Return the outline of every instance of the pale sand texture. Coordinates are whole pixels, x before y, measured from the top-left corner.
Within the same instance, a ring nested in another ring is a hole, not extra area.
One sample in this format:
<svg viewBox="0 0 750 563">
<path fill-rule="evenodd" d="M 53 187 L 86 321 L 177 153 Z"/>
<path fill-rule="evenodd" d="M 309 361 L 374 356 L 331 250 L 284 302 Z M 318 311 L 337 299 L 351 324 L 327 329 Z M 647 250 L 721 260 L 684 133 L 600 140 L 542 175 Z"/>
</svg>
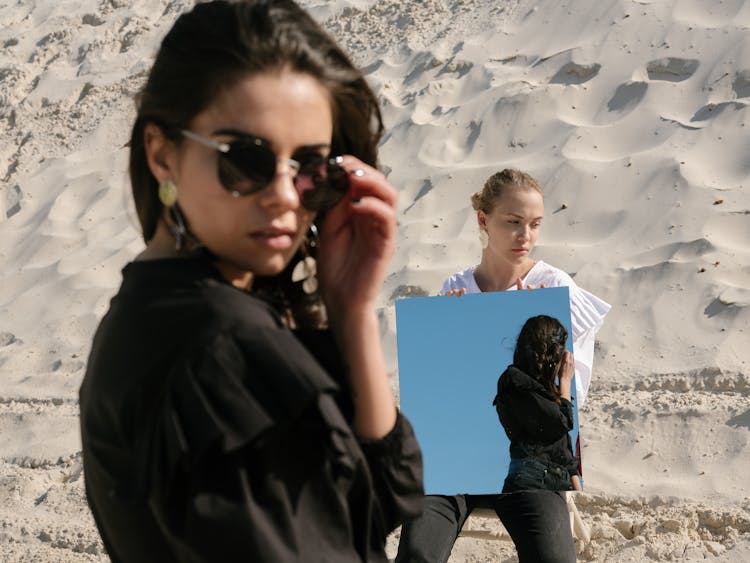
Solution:
<svg viewBox="0 0 750 563">
<path fill-rule="evenodd" d="M 587 494 L 577 500 L 584 519 L 592 528 L 592 544 L 579 546 L 583 561 L 750 561 L 750 188 L 750 110 L 750 2 L 697 0 L 441 1 L 307 0 L 305 4 L 350 50 L 381 98 L 388 131 L 381 152 L 382 164 L 401 193 L 399 247 L 381 297 L 383 327 L 389 370 L 397 376 L 393 301 L 402 296 L 435 294 L 445 276 L 478 261 L 479 245 L 469 197 L 493 171 L 511 165 L 531 172 L 546 189 L 547 217 L 535 255 L 575 275 L 575 281 L 614 305 L 600 334 L 593 384 L 581 419 Z M 120 280 L 120 268 L 142 247 L 128 198 L 125 147 L 133 115 L 132 96 L 142 83 L 160 39 L 189 0 L 0 2 L 0 459 L 0 561 L 97 561 L 107 559 L 83 499 L 76 398 L 93 332 Z M 451 562 L 515 561 L 511 543 L 458 539 Z M 491 519 L 473 525 L 498 527 Z M 388 543 L 393 555 L 397 534 Z"/>
</svg>

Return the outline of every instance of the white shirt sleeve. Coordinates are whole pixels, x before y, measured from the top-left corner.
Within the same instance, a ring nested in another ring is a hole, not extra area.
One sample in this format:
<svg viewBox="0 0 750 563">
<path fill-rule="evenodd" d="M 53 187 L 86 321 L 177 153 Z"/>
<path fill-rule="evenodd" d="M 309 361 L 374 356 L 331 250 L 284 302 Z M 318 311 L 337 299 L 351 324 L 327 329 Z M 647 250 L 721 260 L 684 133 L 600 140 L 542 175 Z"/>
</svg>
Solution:
<svg viewBox="0 0 750 563">
<path fill-rule="evenodd" d="M 592 328 L 581 334 L 578 338 L 573 340 L 575 368 L 575 376 L 576 398 L 578 407 L 582 407 L 586 399 L 592 376 L 596 329 Z"/>
<path fill-rule="evenodd" d="M 480 291 L 476 283 L 473 272 L 475 267 L 470 267 L 463 271 L 458 272 L 445 279 L 439 295 L 443 295 L 449 291 L 452 290 L 458 291 L 462 289 L 465 289 L 467 293 L 479 293 Z"/>
<path fill-rule="evenodd" d="M 591 381 L 594 356 L 595 336 L 611 307 L 609 304 L 577 285 L 573 279 L 565 272 L 548 264 L 540 262 L 530 273 L 528 283 L 532 283 L 538 286 L 543 283 L 548 287 L 556 287 L 565 286 L 569 288 L 570 306 L 575 364 L 575 375 L 576 401 L 579 408 L 584 405 Z"/>
<path fill-rule="evenodd" d="M 587 333 L 593 330 L 594 334 L 598 331 L 603 322 L 604 318 L 611 308 L 610 305 L 586 290 L 573 283 L 569 287 L 570 297 L 571 319 L 572 327 L 575 341 L 582 338 Z"/>
</svg>

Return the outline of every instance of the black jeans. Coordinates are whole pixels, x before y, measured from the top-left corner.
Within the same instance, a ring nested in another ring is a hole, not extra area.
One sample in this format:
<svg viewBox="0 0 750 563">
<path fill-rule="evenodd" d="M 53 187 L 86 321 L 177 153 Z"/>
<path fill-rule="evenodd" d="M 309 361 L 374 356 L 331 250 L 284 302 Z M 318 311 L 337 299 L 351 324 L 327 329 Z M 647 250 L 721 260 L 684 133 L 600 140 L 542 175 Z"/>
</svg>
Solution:
<svg viewBox="0 0 750 563">
<path fill-rule="evenodd" d="M 530 490 L 566 491 L 572 488 L 571 478 L 565 467 L 549 462 L 541 462 L 534 458 L 523 458 L 519 459 L 511 459 L 507 476 L 505 480 L 502 492 L 507 493 Z"/>
<path fill-rule="evenodd" d="M 556 491 L 532 490 L 496 495 L 427 496 L 423 513 L 419 518 L 403 525 L 396 563 L 446 563 L 459 532 L 470 512 L 475 508 L 492 508 L 497 513 L 514 542 L 519 556 L 519 563 L 576 563 L 575 550 L 564 493 Z"/>
</svg>

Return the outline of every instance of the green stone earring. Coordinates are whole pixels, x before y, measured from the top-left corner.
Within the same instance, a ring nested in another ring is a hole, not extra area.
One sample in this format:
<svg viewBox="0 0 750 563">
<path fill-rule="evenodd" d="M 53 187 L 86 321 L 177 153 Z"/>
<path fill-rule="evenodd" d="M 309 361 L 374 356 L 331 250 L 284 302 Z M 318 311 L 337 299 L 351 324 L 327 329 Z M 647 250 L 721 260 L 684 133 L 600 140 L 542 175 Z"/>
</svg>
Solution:
<svg viewBox="0 0 750 563">
<path fill-rule="evenodd" d="M 177 188 L 173 181 L 169 180 L 166 180 L 159 185 L 158 193 L 159 199 L 164 206 L 170 208 L 174 206 L 177 201 Z"/>
</svg>

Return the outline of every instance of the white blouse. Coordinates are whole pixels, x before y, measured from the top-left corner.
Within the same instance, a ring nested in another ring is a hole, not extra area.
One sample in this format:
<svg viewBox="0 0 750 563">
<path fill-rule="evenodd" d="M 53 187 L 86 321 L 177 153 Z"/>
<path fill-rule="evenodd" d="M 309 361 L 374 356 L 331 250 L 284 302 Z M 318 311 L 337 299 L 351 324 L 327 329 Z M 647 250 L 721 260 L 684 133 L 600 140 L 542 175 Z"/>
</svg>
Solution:
<svg viewBox="0 0 750 563">
<path fill-rule="evenodd" d="M 538 288 L 543 284 L 547 287 L 559 287 L 564 286 L 569 287 L 571 317 L 576 375 L 575 379 L 577 404 L 579 408 L 583 406 L 590 386 L 593 362 L 595 336 L 611 306 L 599 298 L 577 285 L 567 273 L 542 261 L 537 261 L 522 281 L 524 286 L 532 285 Z M 450 290 L 465 289 L 467 293 L 481 293 L 473 274 L 477 265 L 446 278 L 440 293 L 444 294 Z M 514 284 L 505 291 L 518 290 Z"/>
</svg>

